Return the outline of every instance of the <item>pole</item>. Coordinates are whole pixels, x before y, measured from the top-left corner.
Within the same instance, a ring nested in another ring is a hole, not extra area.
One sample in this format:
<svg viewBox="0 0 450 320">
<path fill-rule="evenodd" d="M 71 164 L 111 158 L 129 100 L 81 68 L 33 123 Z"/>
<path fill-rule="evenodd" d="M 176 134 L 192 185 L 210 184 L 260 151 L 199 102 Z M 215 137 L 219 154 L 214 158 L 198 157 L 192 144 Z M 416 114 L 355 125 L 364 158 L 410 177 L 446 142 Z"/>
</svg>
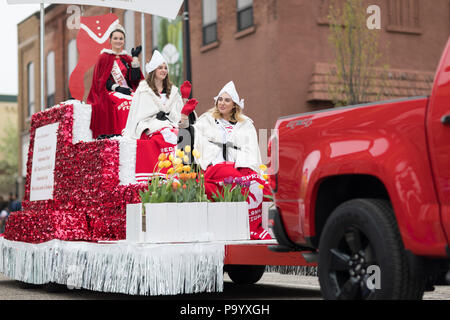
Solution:
<svg viewBox="0 0 450 320">
<path fill-rule="evenodd" d="M 185 43 L 185 61 L 186 79 L 190 82 L 192 82 L 191 61 L 190 39 L 189 15 L 189 9 L 188 0 L 184 0 L 184 11 L 183 15 L 184 19 L 184 25 L 185 37 L 184 35 Z"/>
<path fill-rule="evenodd" d="M 45 106 L 44 101 L 45 101 L 44 94 L 45 68 L 44 70 L 44 38 L 45 34 L 44 30 L 45 26 L 45 12 L 44 3 L 45 2 L 41 1 L 40 6 L 40 111 L 43 111 Z"/>
<path fill-rule="evenodd" d="M 142 53 L 141 51 L 142 57 L 142 61 L 141 65 L 142 73 L 145 75 L 146 52 L 145 47 L 146 49 L 145 34 L 145 16 L 144 12 L 141 12 L 141 37 Z"/>
</svg>

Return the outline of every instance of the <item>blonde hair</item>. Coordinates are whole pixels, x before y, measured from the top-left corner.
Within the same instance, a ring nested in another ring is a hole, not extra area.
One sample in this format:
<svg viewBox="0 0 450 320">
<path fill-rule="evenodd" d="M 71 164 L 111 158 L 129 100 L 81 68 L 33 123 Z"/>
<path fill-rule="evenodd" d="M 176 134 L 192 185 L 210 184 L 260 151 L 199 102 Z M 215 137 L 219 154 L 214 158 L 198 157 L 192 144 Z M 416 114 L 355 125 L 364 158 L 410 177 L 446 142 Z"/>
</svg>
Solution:
<svg viewBox="0 0 450 320">
<path fill-rule="evenodd" d="M 148 74 L 146 79 L 147 83 L 151 89 L 152 89 L 156 96 L 160 97 L 160 95 L 156 87 L 155 80 L 155 73 L 156 69 Z M 163 90 L 167 91 L 166 92 L 167 97 L 169 97 L 171 93 L 172 83 L 169 78 L 169 74 L 168 73 L 166 77 L 163 81 Z"/>
<path fill-rule="evenodd" d="M 234 122 L 240 122 L 244 121 L 244 118 L 242 117 L 243 113 L 242 109 L 240 106 L 233 102 L 233 108 L 230 120 Z M 208 111 L 212 114 L 213 118 L 218 119 L 222 118 L 222 116 L 217 106 L 217 102 L 216 100 L 215 106 L 209 110 Z"/>
</svg>

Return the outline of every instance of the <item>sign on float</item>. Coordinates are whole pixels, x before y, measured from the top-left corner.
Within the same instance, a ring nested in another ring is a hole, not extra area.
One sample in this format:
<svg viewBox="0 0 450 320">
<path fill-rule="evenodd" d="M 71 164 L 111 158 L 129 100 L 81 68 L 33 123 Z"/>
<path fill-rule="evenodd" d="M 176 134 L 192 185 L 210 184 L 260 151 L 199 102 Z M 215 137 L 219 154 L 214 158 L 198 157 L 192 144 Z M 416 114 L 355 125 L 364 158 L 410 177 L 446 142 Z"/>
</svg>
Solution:
<svg viewBox="0 0 450 320">
<path fill-rule="evenodd" d="M 34 142 L 32 164 L 32 168 L 30 188 L 30 201 L 46 200 L 53 199 L 54 179 L 54 175 L 57 141 L 57 134 L 59 123 L 54 123 L 36 129 Z"/>
</svg>

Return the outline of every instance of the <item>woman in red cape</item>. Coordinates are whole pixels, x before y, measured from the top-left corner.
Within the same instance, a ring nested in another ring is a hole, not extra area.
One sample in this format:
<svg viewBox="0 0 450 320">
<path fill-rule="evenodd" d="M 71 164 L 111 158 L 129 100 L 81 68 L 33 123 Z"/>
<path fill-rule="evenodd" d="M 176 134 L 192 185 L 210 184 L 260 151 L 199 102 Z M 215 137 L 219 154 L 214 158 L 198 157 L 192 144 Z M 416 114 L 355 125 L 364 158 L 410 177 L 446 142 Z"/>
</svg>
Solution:
<svg viewBox="0 0 450 320">
<path fill-rule="evenodd" d="M 103 49 L 95 66 L 91 88 L 86 102 L 92 106 L 92 112 L 90 128 L 95 139 L 101 135 L 121 135 L 126 123 L 133 93 L 138 86 L 140 81 L 144 78 L 140 69 L 138 57 L 142 49 L 141 45 L 132 50 L 132 56 L 129 56 L 123 49 L 125 42 L 125 31 L 119 24 L 116 29 L 111 32 L 110 37 L 111 49 Z"/>
</svg>

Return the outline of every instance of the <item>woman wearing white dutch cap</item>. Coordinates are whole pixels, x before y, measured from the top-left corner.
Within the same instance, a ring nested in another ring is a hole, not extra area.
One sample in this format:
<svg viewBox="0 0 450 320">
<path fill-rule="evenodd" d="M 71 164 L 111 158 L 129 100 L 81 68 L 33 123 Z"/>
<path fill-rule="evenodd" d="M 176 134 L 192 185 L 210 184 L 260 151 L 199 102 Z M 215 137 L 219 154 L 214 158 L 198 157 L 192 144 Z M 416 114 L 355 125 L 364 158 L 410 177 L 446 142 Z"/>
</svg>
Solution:
<svg viewBox="0 0 450 320">
<path fill-rule="evenodd" d="M 260 174 L 261 158 L 256 130 L 251 119 L 243 114 L 244 100 L 240 98 L 233 81 L 229 81 L 214 99 L 214 107 L 200 116 L 194 125 L 194 148 L 201 154 L 197 161 L 204 173 L 206 193 L 211 201 L 214 193 L 221 192 L 224 180 L 232 181 L 246 182 L 250 190 L 250 194 L 248 198 L 249 206 L 249 217 L 251 238 L 257 240 L 271 238 L 267 231 L 262 228 L 261 221 L 263 194 L 262 188 L 266 185 Z M 188 126 L 187 116 L 182 115 L 180 124 L 181 128 Z"/>
<path fill-rule="evenodd" d="M 151 148 L 147 165 L 152 172 L 154 167 L 157 162 L 158 156 L 162 153 L 171 153 L 174 149 L 177 143 L 178 124 L 180 120 L 181 113 L 185 105 L 183 101 L 189 97 L 191 89 L 190 83 L 186 80 L 181 87 L 181 96 L 177 87 L 173 85 L 169 78 L 168 64 L 160 52 L 155 50 L 149 63 L 146 64 L 146 71 L 148 74 L 145 80 L 141 81 L 133 97 L 124 133 L 125 137 L 142 140 L 152 140 Z M 186 106 L 196 105 L 195 98 L 187 101 Z"/>
</svg>

